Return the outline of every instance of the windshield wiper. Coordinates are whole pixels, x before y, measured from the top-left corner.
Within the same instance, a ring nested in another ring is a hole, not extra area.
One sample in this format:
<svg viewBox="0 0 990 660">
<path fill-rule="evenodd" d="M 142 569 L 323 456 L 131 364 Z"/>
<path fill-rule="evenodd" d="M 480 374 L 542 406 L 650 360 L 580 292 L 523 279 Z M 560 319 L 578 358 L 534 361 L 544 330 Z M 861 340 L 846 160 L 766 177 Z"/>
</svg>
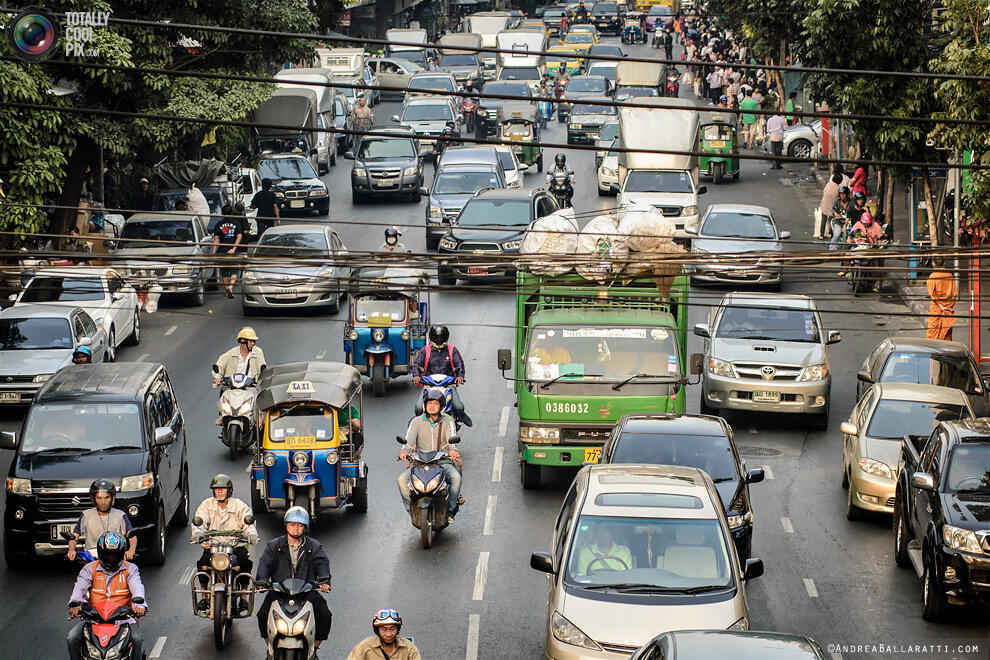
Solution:
<svg viewBox="0 0 990 660">
<path fill-rule="evenodd" d="M 615 584 L 578 585 L 583 589 L 590 590 L 605 590 L 609 589 L 620 590 L 627 590 L 641 588 L 655 588 L 651 585 L 640 583 L 619 583 Z"/>
<path fill-rule="evenodd" d="M 542 389 L 546 389 L 552 384 L 563 378 L 570 377 L 575 377 L 582 376 L 579 374 L 569 373 L 565 373 L 557 376 L 548 381 L 541 383 L 540 388 Z"/>
<path fill-rule="evenodd" d="M 115 445 L 117 446 L 112 446 L 89 450 L 87 453 L 91 454 L 104 453 L 108 453 L 127 450 L 140 450 L 143 448 L 139 446 L 123 445 Z"/>
<path fill-rule="evenodd" d="M 93 450 L 77 447 L 54 447 L 28 452 L 29 454 L 56 453 L 75 453 L 86 454 L 91 452 Z"/>
<path fill-rule="evenodd" d="M 624 380 L 611 386 L 611 390 L 617 391 L 622 387 L 632 381 L 641 378 L 669 378 L 669 374 L 660 374 L 638 373 L 630 376 Z"/>
</svg>

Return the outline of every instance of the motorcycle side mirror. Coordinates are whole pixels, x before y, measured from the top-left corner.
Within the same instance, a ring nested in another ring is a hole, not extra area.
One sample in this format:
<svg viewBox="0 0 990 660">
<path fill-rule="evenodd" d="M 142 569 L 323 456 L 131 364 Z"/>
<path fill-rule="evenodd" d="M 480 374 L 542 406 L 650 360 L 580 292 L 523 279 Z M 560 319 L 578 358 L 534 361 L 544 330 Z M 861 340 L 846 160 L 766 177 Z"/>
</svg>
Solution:
<svg viewBox="0 0 990 660">
<path fill-rule="evenodd" d="M 690 373 L 693 375 L 701 375 L 704 370 L 704 354 L 700 353 L 693 353 L 690 357 Z"/>
<path fill-rule="evenodd" d="M 254 516 L 249 514 L 245 516 L 243 520 L 244 524 L 249 525 L 250 525 L 254 524 L 255 520 Z"/>
<path fill-rule="evenodd" d="M 135 604 L 142 605 L 145 603 L 145 599 L 139 596 L 137 597 L 132 598 L 132 603 Z"/>
<path fill-rule="evenodd" d="M 197 527 L 202 526 L 204 521 L 201 517 L 197 516 L 196 516 L 192 519 L 192 524 Z"/>
<path fill-rule="evenodd" d="M 460 437 L 455 435 L 456 436 L 451 436 L 448 440 L 449 445 L 450 444 L 458 444 L 462 441 Z"/>
<path fill-rule="evenodd" d="M 396 437 L 396 441 L 400 444 L 404 445 L 408 443 L 407 442 L 405 438 L 397 435 Z"/>
<path fill-rule="evenodd" d="M 220 373 L 219 368 L 215 363 L 212 368 L 212 371 L 215 373 Z"/>
<path fill-rule="evenodd" d="M 419 190 L 419 195 L 424 196 L 428 196 L 429 194 L 429 189 L 425 187 L 420 187 Z"/>
<path fill-rule="evenodd" d="M 350 160 L 355 160 L 355 155 L 353 151 L 347 151 L 343 154 L 345 159 Z"/>
</svg>

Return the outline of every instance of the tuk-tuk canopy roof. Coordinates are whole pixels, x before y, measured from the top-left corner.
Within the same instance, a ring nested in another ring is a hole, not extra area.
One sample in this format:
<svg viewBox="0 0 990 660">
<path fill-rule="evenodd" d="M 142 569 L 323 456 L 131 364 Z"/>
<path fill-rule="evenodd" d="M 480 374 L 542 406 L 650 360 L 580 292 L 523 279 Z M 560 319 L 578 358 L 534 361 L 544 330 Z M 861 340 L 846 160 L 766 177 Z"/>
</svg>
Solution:
<svg viewBox="0 0 990 660">
<path fill-rule="evenodd" d="M 352 269 L 350 292 L 353 296 L 379 292 L 400 294 L 406 296 L 414 296 L 418 290 L 428 287 L 430 282 L 430 276 L 428 271 L 414 268 L 386 266 L 369 266 Z"/>
<path fill-rule="evenodd" d="M 361 378 L 359 372 L 353 367 L 342 363 L 325 361 L 307 361 L 290 363 L 269 367 L 263 371 L 258 381 L 258 391 L 257 404 L 260 410 L 265 410 L 282 404 L 296 402 L 317 402 L 341 410 L 361 387 Z"/>
<path fill-rule="evenodd" d="M 535 106 L 529 103 L 517 102 L 507 102 L 498 108 L 497 121 L 502 122 L 516 120 L 524 120 L 535 124 L 537 121 L 537 110 Z"/>
<path fill-rule="evenodd" d="M 713 112 L 708 113 L 702 113 L 700 124 L 703 126 L 713 124 L 735 124 L 734 118 L 738 116 L 733 113 Z"/>
</svg>

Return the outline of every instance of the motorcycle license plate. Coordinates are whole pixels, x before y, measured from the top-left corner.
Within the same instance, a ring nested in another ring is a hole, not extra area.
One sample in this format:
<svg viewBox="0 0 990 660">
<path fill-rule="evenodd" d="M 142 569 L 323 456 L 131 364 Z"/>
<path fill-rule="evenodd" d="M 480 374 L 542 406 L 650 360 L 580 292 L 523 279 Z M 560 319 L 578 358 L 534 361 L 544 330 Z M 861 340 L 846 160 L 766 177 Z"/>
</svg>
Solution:
<svg viewBox="0 0 990 660">
<path fill-rule="evenodd" d="M 779 402 L 780 396 L 780 392 L 768 391 L 753 391 L 753 402 L 765 402 L 774 403 Z"/>
<path fill-rule="evenodd" d="M 379 187 L 393 187 L 397 184 L 395 179 L 381 179 L 377 182 Z"/>
<path fill-rule="evenodd" d="M 290 208 L 303 208 L 305 204 L 305 200 L 290 200 L 289 204 Z"/>
<path fill-rule="evenodd" d="M 584 462 L 597 463 L 599 462 L 602 449 L 601 447 L 586 447 L 584 450 Z"/>
<path fill-rule="evenodd" d="M 20 393 L 14 392 L 5 392 L 0 394 L 0 403 L 19 403 L 21 399 Z"/>
<path fill-rule="evenodd" d="M 59 541 L 63 540 L 61 534 L 64 532 L 71 533 L 75 525 L 71 523 L 67 524 L 55 524 L 51 526 L 51 539 L 54 541 Z"/>
<path fill-rule="evenodd" d="M 475 266 L 468 268 L 468 275 L 480 275 L 488 273 L 488 266 Z"/>
</svg>

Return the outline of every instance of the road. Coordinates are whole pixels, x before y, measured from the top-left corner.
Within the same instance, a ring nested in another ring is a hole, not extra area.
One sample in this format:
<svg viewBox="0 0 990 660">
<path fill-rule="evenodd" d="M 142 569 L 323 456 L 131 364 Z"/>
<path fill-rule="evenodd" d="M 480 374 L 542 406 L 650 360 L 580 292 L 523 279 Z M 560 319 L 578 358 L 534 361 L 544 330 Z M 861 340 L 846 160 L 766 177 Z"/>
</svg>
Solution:
<svg viewBox="0 0 990 660">
<path fill-rule="evenodd" d="M 516 659 L 542 657 L 545 614 L 545 578 L 528 567 L 530 552 L 547 549 L 552 522 L 573 470 L 546 475 L 541 491 L 521 490 L 515 452 L 516 417 L 511 390 L 504 385 L 495 363 L 495 349 L 510 346 L 514 299 L 510 294 L 457 290 L 433 295 L 433 319 L 452 324 L 452 340 L 466 356 L 468 377 L 461 394 L 476 424 L 463 432 L 465 506 L 454 525 L 441 534 L 433 550 L 425 551 L 401 506 L 394 481 L 400 470 L 394 436 L 404 431 L 417 391 L 404 379 L 393 385 L 385 398 L 375 399 L 366 388 L 364 403 L 370 506 L 366 515 L 343 512 L 322 516 L 312 532 L 327 548 L 334 578 L 328 604 L 335 613 L 333 632 L 320 657 L 339 658 L 370 632 L 371 613 L 383 607 L 397 608 L 405 618 L 403 633 L 413 636 L 427 658 Z M 860 361 L 882 337 L 898 332 L 921 333 L 921 321 L 892 315 L 907 310 L 892 296 L 851 299 L 847 285 L 832 276 L 789 273 L 782 290 L 816 296 L 827 328 L 842 330 L 844 340 L 830 350 L 834 379 L 831 427 L 826 432 L 807 431 L 799 419 L 739 414 L 728 419 L 750 467 L 764 466 L 768 480 L 752 487 L 756 520 L 752 555 L 764 559 L 767 573 L 747 586 L 753 628 L 807 634 L 825 644 L 934 643 L 961 640 L 984 644 L 978 654 L 900 655 L 896 657 L 986 657 L 987 625 L 984 613 L 956 614 L 951 624 L 931 625 L 921 619 L 919 581 L 894 565 L 888 518 L 851 523 L 844 518 L 845 492 L 839 487 L 840 427 L 854 404 L 855 374 Z M 145 316 L 142 344 L 120 350 L 120 361 L 161 361 L 173 380 L 187 425 L 193 503 L 209 495 L 208 485 L 215 472 L 233 475 L 236 495 L 248 500 L 247 456 L 232 463 L 216 436 L 216 392 L 210 388 L 209 364 L 230 345 L 242 324 L 256 328 L 270 364 L 309 359 L 343 360 L 341 338 L 344 315 L 243 318 L 239 302 L 215 294 L 199 309 L 168 306 Z M 188 543 L 188 530 L 170 531 L 166 566 L 142 568 L 151 612 L 142 625 L 150 658 L 203 659 L 264 654 L 254 618 L 235 622 L 230 649 L 218 654 L 213 647 L 210 622 L 192 616 L 187 573 L 201 549 Z M 39 563 L 34 571 L 20 573 L 0 569 L 0 590 L 9 609 L 0 622 L 0 657 L 59 657 L 64 653 L 65 609 L 74 571 L 63 562 Z M 810 210 L 819 191 L 807 182 L 806 166 L 791 165 L 774 173 L 762 162 L 744 161 L 740 181 L 709 186 L 702 204 L 733 201 L 769 206 L 797 250 L 810 238 Z M 351 207 L 348 162 L 341 159 L 326 178 L 333 200 L 329 219 L 350 249 L 375 250 L 382 240 L 383 222 L 423 226 L 425 203 L 387 202 Z M 592 152 L 572 150 L 567 153 L 579 181 L 574 203 L 579 212 L 610 207 L 614 199 L 597 197 Z M 725 291 L 694 288 L 691 324 L 704 321 L 708 309 Z M 277 516 L 263 516 L 258 524 L 264 541 L 281 532 Z M 402 240 L 413 251 L 425 250 L 423 230 L 406 230 Z M 20 412 L 8 411 L 0 421 L 2 430 L 19 430 Z M 565 141 L 564 125 L 553 123 L 543 136 L 552 142 Z M 398 110 L 395 102 L 374 108 L 380 124 Z M 689 411 L 697 411 L 698 391 L 689 386 Z M 526 174 L 525 187 L 542 185 L 542 175 Z M 690 336 L 689 350 L 700 351 L 700 339 Z M 655 52 L 639 45 L 628 50 L 638 55 Z"/>
</svg>

